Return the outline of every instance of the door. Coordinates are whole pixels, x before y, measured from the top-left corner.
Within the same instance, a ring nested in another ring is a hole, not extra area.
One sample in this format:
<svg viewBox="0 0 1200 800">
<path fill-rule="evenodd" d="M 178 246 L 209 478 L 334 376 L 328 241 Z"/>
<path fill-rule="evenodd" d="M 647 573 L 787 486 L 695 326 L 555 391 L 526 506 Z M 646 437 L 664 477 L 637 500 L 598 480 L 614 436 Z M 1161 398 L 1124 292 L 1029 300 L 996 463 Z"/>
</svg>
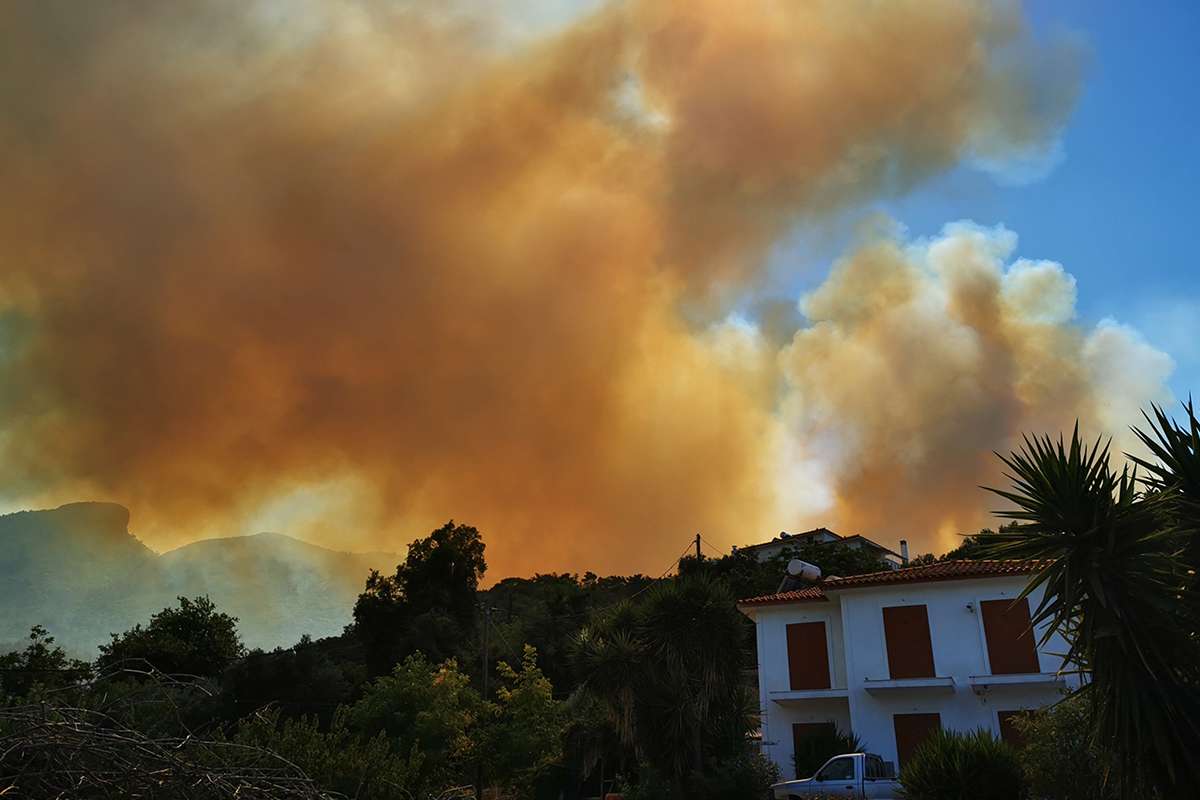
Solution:
<svg viewBox="0 0 1200 800">
<path fill-rule="evenodd" d="M 896 741 L 898 762 L 898 769 L 902 770 L 905 764 L 918 747 L 931 734 L 940 729 L 940 715 L 936 713 L 920 713 L 916 714 L 898 714 L 894 716 L 894 726 Z"/>
<path fill-rule="evenodd" d="M 1024 711 L 1001 711 L 997 713 L 1001 740 L 1018 749 L 1024 746 L 1024 737 L 1019 728 L 1014 721 L 1028 713 Z"/>
<path fill-rule="evenodd" d="M 833 759 L 828 762 L 818 771 L 814 777 L 815 788 L 818 796 L 858 798 L 858 783 L 856 779 L 855 759 L 852 755 Z"/>
<path fill-rule="evenodd" d="M 805 747 L 809 740 L 816 738 L 827 741 L 830 736 L 835 733 L 835 724 L 831 722 L 819 722 L 815 723 L 793 723 L 792 727 L 793 735 L 793 763 L 795 767 L 796 778 L 809 778 L 820 767 L 828 757 L 828 752 L 822 755 L 814 752 L 812 747 Z"/>
</svg>

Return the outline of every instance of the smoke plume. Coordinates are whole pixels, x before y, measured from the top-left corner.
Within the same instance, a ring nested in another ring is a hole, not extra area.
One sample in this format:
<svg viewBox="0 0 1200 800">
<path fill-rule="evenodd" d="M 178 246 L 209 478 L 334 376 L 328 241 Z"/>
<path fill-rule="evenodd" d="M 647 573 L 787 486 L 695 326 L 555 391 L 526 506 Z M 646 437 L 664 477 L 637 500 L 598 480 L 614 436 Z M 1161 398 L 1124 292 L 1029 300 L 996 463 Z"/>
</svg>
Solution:
<svg viewBox="0 0 1200 800">
<path fill-rule="evenodd" d="M 980 524 L 987 501 L 973 486 L 996 473 L 989 453 L 1025 428 L 1060 427 L 1078 416 L 1114 426 L 1161 387 L 1168 365 L 1154 352 L 1124 384 L 1107 367 L 1146 347 L 1115 324 L 1087 333 L 1072 325 L 1074 283 L 1055 263 L 1005 262 L 1015 245 L 1010 233 L 959 227 L 911 247 L 888 231 L 865 239 L 804 302 L 800 328 L 729 315 L 762 288 L 767 253 L 800 219 L 816 224 L 867 200 L 902 191 L 966 158 L 998 163 L 1052 147 L 1076 94 L 1078 64 L 1066 45 L 1031 42 L 1009 3 L 920 0 L 733 4 L 719 0 L 634 0 L 600 6 L 559 25 L 520 26 L 475 4 L 387 2 L 76 3 L 41 0 L 0 7 L 0 450 L 11 505 L 98 496 L 130 505 L 136 531 L 158 548 L 201 535 L 280 525 L 334 547 L 399 547 L 450 516 L 484 529 L 495 574 L 547 569 L 646 570 L 666 563 L 697 529 L 721 543 L 744 542 L 811 521 L 848 527 L 889 542 L 904 534 L 931 548 L 940 532 Z"/>
</svg>

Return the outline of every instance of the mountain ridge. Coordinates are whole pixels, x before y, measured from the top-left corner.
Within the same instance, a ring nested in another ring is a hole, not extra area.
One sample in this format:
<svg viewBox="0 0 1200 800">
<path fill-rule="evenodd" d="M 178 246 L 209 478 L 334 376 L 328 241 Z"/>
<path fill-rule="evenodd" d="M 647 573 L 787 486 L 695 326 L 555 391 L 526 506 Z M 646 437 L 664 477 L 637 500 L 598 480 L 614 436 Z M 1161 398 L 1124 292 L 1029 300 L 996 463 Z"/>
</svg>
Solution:
<svg viewBox="0 0 1200 800">
<path fill-rule="evenodd" d="M 111 502 L 77 502 L 49 509 L 19 511 L 0 516 L 0 609 L 0 651 L 22 640 L 33 624 L 43 624 L 67 649 L 90 656 L 110 633 L 123 631 L 176 600 L 176 596 L 209 595 L 222 610 L 239 618 L 239 629 L 247 646 L 268 648 L 293 644 L 304 633 L 317 637 L 340 633 L 351 618 L 352 607 L 370 569 L 392 570 L 401 557 L 383 552 L 357 553 L 334 550 L 275 531 L 200 540 L 160 553 L 151 550 L 129 530 L 130 514 L 126 507 Z"/>
</svg>

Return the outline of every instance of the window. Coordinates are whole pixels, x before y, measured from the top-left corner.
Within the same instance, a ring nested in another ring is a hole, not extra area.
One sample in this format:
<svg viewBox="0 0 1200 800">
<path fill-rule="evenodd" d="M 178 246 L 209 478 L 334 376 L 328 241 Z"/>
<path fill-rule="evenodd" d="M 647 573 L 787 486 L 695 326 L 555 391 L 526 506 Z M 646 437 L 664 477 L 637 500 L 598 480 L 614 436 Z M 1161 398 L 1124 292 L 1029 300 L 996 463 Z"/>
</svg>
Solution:
<svg viewBox="0 0 1200 800">
<path fill-rule="evenodd" d="M 849 757 L 836 758 L 825 765 L 816 775 L 816 780 L 821 781 L 842 781 L 854 779 L 854 765 L 853 758 Z"/>
<path fill-rule="evenodd" d="M 1040 671 L 1037 652 L 1030 621 L 1028 602 L 1025 597 L 1015 602 L 1009 599 L 981 601 L 981 615 L 984 625 L 988 656 L 992 674 L 1007 674 L 1036 673 Z"/>
<path fill-rule="evenodd" d="M 790 686 L 791 690 L 805 690 L 828 689 L 831 685 L 825 626 L 823 622 L 788 624 L 786 630 Z"/>
<path fill-rule="evenodd" d="M 936 713 L 920 713 L 916 714 L 898 714 L 893 717 L 898 760 L 901 769 L 911 756 L 930 734 L 940 729 L 940 715 Z"/>
<path fill-rule="evenodd" d="M 865 777 L 869 780 L 886 780 L 894 778 L 894 770 L 892 764 L 875 755 L 866 754 L 866 772 Z"/>
<path fill-rule="evenodd" d="M 1024 746 L 1024 737 L 1015 723 L 1016 719 L 1025 715 L 1028 712 L 1022 711 L 998 711 L 998 720 L 1001 740 L 1017 748 Z"/>
<path fill-rule="evenodd" d="M 927 610 L 926 605 L 909 605 L 883 608 L 884 629 L 890 677 L 894 679 L 934 677 L 935 672 Z"/>
</svg>

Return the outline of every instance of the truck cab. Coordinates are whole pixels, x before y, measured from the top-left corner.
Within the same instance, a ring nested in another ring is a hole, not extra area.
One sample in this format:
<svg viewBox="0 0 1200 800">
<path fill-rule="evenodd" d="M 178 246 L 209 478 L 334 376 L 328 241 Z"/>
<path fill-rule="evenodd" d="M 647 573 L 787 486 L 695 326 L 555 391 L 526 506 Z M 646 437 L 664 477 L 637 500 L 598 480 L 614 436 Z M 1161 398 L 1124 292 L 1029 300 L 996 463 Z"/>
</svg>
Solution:
<svg viewBox="0 0 1200 800">
<path fill-rule="evenodd" d="M 828 760 L 809 778 L 782 782 L 772 786 L 772 794 L 775 800 L 789 800 L 816 797 L 848 798 L 848 800 L 894 800 L 900 797 L 900 784 L 895 780 L 894 769 L 878 755 L 869 753 L 850 753 L 836 756 Z"/>
</svg>

